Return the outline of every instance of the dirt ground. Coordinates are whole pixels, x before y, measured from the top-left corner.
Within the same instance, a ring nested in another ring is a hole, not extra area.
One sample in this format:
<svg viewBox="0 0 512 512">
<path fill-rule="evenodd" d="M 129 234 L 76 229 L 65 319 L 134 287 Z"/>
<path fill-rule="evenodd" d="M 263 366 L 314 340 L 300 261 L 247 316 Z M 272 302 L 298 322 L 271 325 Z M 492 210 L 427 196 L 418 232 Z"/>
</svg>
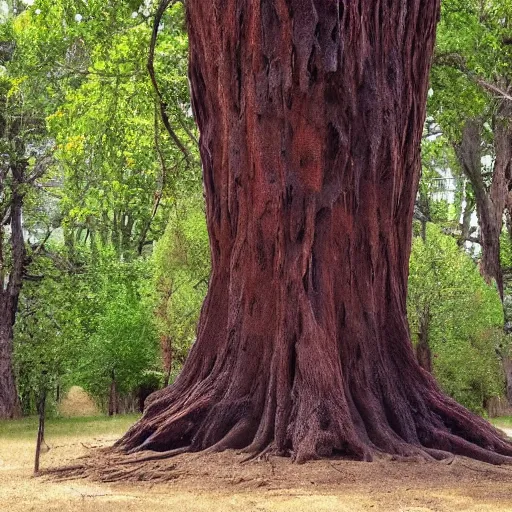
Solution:
<svg viewBox="0 0 512 512">
<path fill-rule="evenodd" d="M 0 439 L 0 510 L 12 512 L 43 511 L 104 512 L 117 511 L 160 512 L 177 510 L 181 512 L 260 511 L 421 512 L 465 511 L 472 512 L 512 512 L 512 468 L 496 467 L 456 457 L 452 464 L 380 461 L 369 463 L 350 462 L 339 460 L 314 462 L 303 465 L 291 464 L 289 460 L 273 457 L 266 461 L 240 464 L 242 457 L 232 452 L 210 455 L 186 455 L 152 463 L 162 470 L 169 471 L 175 479 L 163 484 L 144 481 L 110 484 L 81 479 L 58 482 L 47 477 L 32 477 L 33 439 L 12 437 Z M 95 435 L 85 431 L 48 438 L 51 449 L 42 456 L 42 468 L 76 463 L 78 457 L 88 454 L 97 447 L 110 445 L 122 432 Z"/>
</svg>

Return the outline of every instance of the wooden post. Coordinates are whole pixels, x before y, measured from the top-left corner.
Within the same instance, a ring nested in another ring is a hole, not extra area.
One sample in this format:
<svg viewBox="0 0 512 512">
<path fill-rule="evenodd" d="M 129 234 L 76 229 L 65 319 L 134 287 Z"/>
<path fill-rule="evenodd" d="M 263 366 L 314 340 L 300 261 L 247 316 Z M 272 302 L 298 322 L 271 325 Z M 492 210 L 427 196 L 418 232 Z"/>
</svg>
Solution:
<svg viewBox="0 0 512 512">
<path fill-rule="evenodd" d="M 38 403 L 39 423 L 37 438 L 36 447 L 34 469 L 34 475 L 37 475 L 39 472 L 39 466 L 41 446 L 43 442 L 44 438 L 45 418 L 46 390 L 46 386 L 44 384 L 41 394 L 40 399 Z"/>
</svg>

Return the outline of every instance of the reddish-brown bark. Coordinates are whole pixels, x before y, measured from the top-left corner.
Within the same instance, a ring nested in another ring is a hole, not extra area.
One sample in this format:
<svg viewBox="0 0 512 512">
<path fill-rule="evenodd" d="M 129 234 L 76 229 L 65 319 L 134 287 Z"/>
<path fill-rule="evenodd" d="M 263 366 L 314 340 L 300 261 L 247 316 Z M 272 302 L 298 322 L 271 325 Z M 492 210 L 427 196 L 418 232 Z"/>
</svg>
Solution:
<svg viewBox="0 0 512 512">
<path fill-rule="evenodd" d="M 406 313 L 406 293 L 413 210 L 420 169 L 419 147 L 424 119 L 428 74 L 439 7 L 438 0 L 381 1 L 281 0 L 250 2 L 239 0 L 188 0 L 192 102 L 199 127 L 212 261 L 210 285 L 199 323 L 197 339 L 175 384 L 148 397 L 145 415 L 117 444 L 122 450 L 192 451 L 236 448 L 255 454 L 267 449 L 292 456 L 297 462 L 338 454 L 369 461 L 375 453 L 442 458 L 453 452 L 496 463 L 512 461 L 512 447 L 491 426 L 442 394 L 431 376 L 418 366 L 410 341 Z"/>
</svg>

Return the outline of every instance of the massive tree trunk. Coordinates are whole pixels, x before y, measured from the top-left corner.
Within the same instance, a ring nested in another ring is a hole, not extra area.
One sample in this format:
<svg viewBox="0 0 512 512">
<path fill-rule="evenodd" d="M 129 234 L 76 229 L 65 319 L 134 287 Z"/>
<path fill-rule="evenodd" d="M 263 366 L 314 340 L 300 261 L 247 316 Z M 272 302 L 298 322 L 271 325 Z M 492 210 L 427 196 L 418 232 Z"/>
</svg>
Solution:
<svg viewBox="0 0 512 512">
<path fill-rule="evenodd" d="M 195 343 L 176 383 L 150 396 L 142 419 L 117 443 L 122 450 L 221 450 L 234 447 L 254 454 L 267 449 L 299 461 L 338 454 L 369 461 L 376 452 L 440 458 L 454 452 L 497 463 L 512 461 L 512 447 L 487 423 L 442 394 L 431 376 L 418 366 L 410 340 L 406 312 L 406 293 L 413 210 L 420 169 L 419 149 L 425 110 L 428 75 L 439 8 L 438 0 L 379 1 L 265 0 L 254 2 L 235 0 L 189 0 L 190 78 L 194 111 L 199 127 L 212 261 L 212 272 Z"/>
</svg>

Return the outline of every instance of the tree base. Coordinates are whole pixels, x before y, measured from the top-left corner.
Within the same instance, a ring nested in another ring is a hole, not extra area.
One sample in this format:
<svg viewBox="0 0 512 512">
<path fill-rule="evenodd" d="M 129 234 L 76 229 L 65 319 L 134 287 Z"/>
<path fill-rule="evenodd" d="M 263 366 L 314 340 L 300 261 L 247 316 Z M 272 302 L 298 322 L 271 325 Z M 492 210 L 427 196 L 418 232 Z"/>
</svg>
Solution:
<svg viewBox="0 0 512 512">
<path fill-rule="evenodd" d="M 254 397 L 231 401 L 223 400 L 213 388 L 208 389 L 205 381 L 199 381 L 185 393 L 188 378 L 185 374 L 175 385 L 151 395 L 143 416 L 114 446 L 125 453 L 132 454 L 146 450 L 161 452 L 163 457 L 185 452 L 217 452 L 229 449 L 243 451 L 250 458 L 265 454 L 288 456 L 297 463 L 323 458 L 340 457 L 371 462 L 375 456 L 389 455 L 396 458 L 448 461 L 459 455 L 494 464 L 512 464 L 512 443 L 498 430 L 489 423 L 441 393 L 430 375 L 420 370 L 421 389 L 410 385 L 407 391 L 396 383 L 393 395 L 390 387 L 386 393 L 351 387 L 347 409 L 340 408 L 340 401 L 331 398 L 308 403 L 309 408 L 304 407 L 304 400 L 289 408 L 288 422 L 284 421 L 269 392 L 263 402 L 255 405 Z"/>
<path fill-rule="evenodd" d="M 392 487 L 406 476 L 410 485 L 411 479 L 418 481 L 418 486 L 424 485 L 434 490 L 440 485 L 452 481 L 454 487 L 466 488 L 474 483 L 475 472 L 481 473 L 481 478 L 496 482 L 510 481 L 512 470 L 509 466 L 493 466 L 463 457 L 453 456 L 437 461 L 423 455 L 404 457 L 376 453 L 373 464 L 363 465 L 339 457 L 307 464 L 307 468 L 286 462 L 286 458 L 273 456 L 268 452 L 249 459 L 242 454 L 229 450 L 222 453 L 208 454 L 203 452 L 195 455 L 181 451 L 167 452 L 138 452 L 130 455 L 110 448 L 91 451 L 86 457 L 69 466 L 45 469 L 38 474 L 54 481 L 66 481 L 87 478 L 102 483 L 125 482 L 140 482 L 163 483 L 180 479 L 180 486 L 187 489 L 198 484 L 216 489 L 227 482 L 234 485 L 242 483 L 249 489 L 266 485 L 288 489 L 298 485 L 302 487 L 311 482 L 318 493 L 317 482 L 336 485 L 338 491 L 341 482 L 355 482 L 363 487 L 365 482 L 379 482 L 379 489 Z"/>
</svg>

